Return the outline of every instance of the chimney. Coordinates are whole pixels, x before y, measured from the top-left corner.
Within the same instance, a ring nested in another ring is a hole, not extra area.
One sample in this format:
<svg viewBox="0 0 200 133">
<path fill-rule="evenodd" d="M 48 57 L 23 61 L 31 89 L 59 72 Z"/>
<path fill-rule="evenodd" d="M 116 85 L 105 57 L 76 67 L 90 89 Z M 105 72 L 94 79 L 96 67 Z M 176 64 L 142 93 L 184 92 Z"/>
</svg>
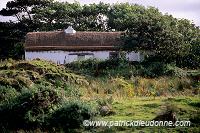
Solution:
<svg viewBox="0 0 200 133">
<path fill-rule="evenodd" d="M 71 27 L 73 26 L 68 26 L 68 28 L 64 30 L 65 34 L 72 34 L 77 32 Z"/>
</svg>

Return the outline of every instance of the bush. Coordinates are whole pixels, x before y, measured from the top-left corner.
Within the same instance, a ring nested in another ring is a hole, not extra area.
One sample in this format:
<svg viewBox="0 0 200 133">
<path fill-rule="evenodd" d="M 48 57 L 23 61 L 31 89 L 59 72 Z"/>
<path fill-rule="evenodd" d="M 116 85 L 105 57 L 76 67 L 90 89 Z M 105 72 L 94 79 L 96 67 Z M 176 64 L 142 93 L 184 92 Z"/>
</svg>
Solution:
<svg viewBox="0 0 200 133">
<path fill-rule="evenodd" d="M 99 64 L 100 60 L 94 59 L 87 59 L 89 60 L 77 61 L 67 64 L 65 64 L 66 67 L 71 69 L 72 70 L 77 71 L 81 73 L 85 73 L 90 74 L 92 75 L 96 69 L 97 65 Z"/>
<path fill-rule="evenodd" d="M 12 98 L 13 98 L 17 97 L 20 93 L 16 91 L 17 90 L 9 86 L 4 86 L 0 85 L 0 101 L 1 105 L 3 102 L 7 102 L 8 101 Z"/>
<path fill-rule="evenodd" d="M 160 62 L 150 62 L 152 63 L 148 62 L 143 62 L 141 63 L 136 66 L 137 70 L 137 75 L 145 77 L 148 77 L 153 78 L 161 76 L 165 74 L 166 69 L 166 65 Z"/>
<path fill-rule="evenodd" d="M 4 103 L 0 105 L 0 116 L 1 120 L 0 123 L 1 129 L 3 127 L 6 129 L 30 128 L 32 128 L 40 126 L 45 125 L 45 118 L 47 118 L 49 114 L 56 104 L 58 104 L 60 100 L 56 92 L 53 90 L 45 86 L 41 86 L 37 88 L 28 89 L 24 89 L 19 96 L 15 97 Z"/>
<path fill-rule="evenodd" d="M 105 75 L 114 76 L 118 76 L 131 77 L 131 76 L 134 70 L 135 72 L 135 68 L 134 66 L 130 66 L 130 64 L 127 60 L 121 59 L 110 59 L 102 61 L 101 60 L 93 59 L 87 59 L 89 60 L 77 61 L 73 62 L 69 64 L 66 64 L 66 67 L 71 69 L 72 70 L 82 74 L 87 74 L 93 76 L 107 76 Z"/>
<path fill-rule="evenodd" d="M 68 102 L 62 105 L 62 107 L 53 113 L 50 120 L 50 127 L 56 127 L 58 129 L 62 129 L 66 131 L 70 130 L 68 129 L 73 129 L 80 128 L 82 124 L 83 121 L 86 120 L 90 119 L 94 116 L 95 112 L 93 111 L 92 107 L 85 103 L 78 101 L 68 101 Z"/>
<path fill-rule="evenodd" d="M 187 71 L 184 70 L 175 66 L 176 65 L 169 65 L 169 63 L 166 67 L 166 73 L 165 71 L 166 75 L 169 75 L 179 77 L 186 77 L 187 75 Z"/>
<path fill-rule="evenodd" d="M 87 59 L 89 60 L 77 61 L 73 62 L 69 64 L 66 64 L 66 67 L 79 73 L 84 74 L 88 74 L 94 76 L 101 76 L 105 75 L 114 76 L 122 76 L 126 78 L 130 78 L 132 76 L 141 76 L 146 77 L 153 78 L 166 75 L 169 76 L 175 76 L 182 77 L 187 75 L 187 71 L 183 70 L 184 69 L 179 68 L 172 64 L 167 64 L 162 62 L 149 60 L 145 60 L 142 62 L 129 62 L 128 60 L 120 59 L 111 59 L 103 61 L 102 61 L 95 59 Z"/>
<path fill-rule="evenodd" d="M 128 60 L 122 59 L 110 59 L 103 61 L 102 61 L 95 59 L 87 59 L 89 60 L 77 61 L 73 62 L 69 64 L 66 64 L 66 67 L 81 74 L 87 74 L 93 76 L 114 76 L 114 77 L 118 76 L 122 76 L 126 78 L 130 78 L 132 76 L 139 76 L 151 78 L 155 78 L 161 76 L 175 76 L 182 77 L 187 76 L 187 71 L 177 67 L 175 65 L 171 64 L 167 64 L 162 62 L 151 60 L 145 60 L 142 62 L 129 62 Z"/>
<path fill-rule="evenodd" d="M 65 84 L 64 88 L 66 96 L 68 97 L 79 98 L 81 95 L 80 88 L 78 88 L 74 86 Z"/>
<path fill-rule="evenodd" d="M 200 111 L 198 111 L 196 115 L 195 113 L 189 120 L 191 121 L 192 125 L 193 126 L 194 126 L 198 127 L 200 124 Z"/>
</svg>

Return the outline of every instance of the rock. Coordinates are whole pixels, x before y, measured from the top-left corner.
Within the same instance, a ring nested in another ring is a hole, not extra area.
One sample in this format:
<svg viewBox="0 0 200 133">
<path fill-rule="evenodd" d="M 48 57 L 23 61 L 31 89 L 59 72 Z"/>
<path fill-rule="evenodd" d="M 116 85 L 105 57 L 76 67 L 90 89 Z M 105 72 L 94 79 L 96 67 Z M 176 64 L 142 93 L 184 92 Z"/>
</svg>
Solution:
<svg viewBox="0 0 200 133">
<path fill-rule="evenodd" d="M 101 106 L 99 109 L 100 115 L 102 116 L 106 116 L 111 115 L 116 113 L 108 106 L 106 104 L 105 106 Z"/>
<path fill-rule="evenodd" d="M 110 108 L 107 106 L 101 106 L 99 110 L 100 111 L 100 115 L 105 116 L 110 112 Z"/>
<path fill-rule="evenodd" d="M 152 120 L 161 121 L 172 121 L 174 124 L 177 120 L 177 117 L 175 112 L 171 111 L 167 111 L 169 112 L 165 112 L 164 114 L 159 115 L 155 118 Z"/>
</svg>

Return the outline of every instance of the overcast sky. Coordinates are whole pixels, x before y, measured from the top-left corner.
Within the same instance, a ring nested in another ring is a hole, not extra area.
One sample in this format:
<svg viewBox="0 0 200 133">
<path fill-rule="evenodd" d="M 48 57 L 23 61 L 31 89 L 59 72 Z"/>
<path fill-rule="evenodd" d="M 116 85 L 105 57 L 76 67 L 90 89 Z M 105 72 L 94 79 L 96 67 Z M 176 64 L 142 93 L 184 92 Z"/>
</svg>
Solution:
<svg viewBox="0 0 200 133">
<path fill-rule="evenodd" d="M 170 14 L 177 18 L 184 18 L 188 19 L 192 21 L 197 25 L 200 26 L 200 0 L 75 0 L 82 4 L 98 3 L 101 1 L 105 3 L 116 3 L 116 2 L 120 3 L 124 2 L 142 4 L 140 5 L 149 6 L 153 6 L 159 9 L 161 12 Z M 9 0 L 0 0 L 0 9 L 5 8 L 6 6 L 7 1 L 11 1 Z M 0 21 L 8 21 L 9 19 L 13 19 L 10 17 L 4 17 L 0 16 Z M 57 0 L 60 1 L 64 1 L 73 2 L 74 0 Z"/>
</svg>

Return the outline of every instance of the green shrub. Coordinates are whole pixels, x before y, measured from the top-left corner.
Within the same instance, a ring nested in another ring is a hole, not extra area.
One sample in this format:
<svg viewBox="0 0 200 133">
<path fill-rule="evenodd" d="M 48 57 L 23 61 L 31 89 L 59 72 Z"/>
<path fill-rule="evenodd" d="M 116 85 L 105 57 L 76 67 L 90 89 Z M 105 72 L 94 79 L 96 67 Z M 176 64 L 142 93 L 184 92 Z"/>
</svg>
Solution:
<svg viewBox="0 0 200 133">
<path fill-rule="evenodd" d="M 126 78 L 130 78 L 132 76 L 139 76 L 153 78 L 161 76 L 172 76 L 183 77 L 187 76 L 187 71 L 177 67 L 175 65 L 171 64 L 167 64 L 162 62 L 156 61 L 152 61 L 146 60 L 142 62 L 129 62 L 128 60 L 122 59 L 110 59 L 102 61 L 101 60 L 93 59 L 87 59 L 89 60 L 77 61 L 67 64 L 66 63 L 66 67 L 81 74 L 85 74 L 93 76 L 122 76 Z"/>
<path fill-rule="evenodd" d="M 196 115 L 195 113 L 189 120 L 191 121 L 191 126 L 194 126 L 199 127 L 200 123 L 200 111 L 198 111 Z"/>
<path fill-rule="evenodd" d="M 72 100 L 74 101 L 69 101 L 62 105 L 61 108 L 54 112 L 51 117 L 50 122 L 50 127 L 54 127 L 60 130 L 63 130 L 68 131 L 69 129 L 73 129 L 80 128 L 82 124 L 83 121 L 86 120 L 93 118 L 93 117 L 95 113 L 90 105 L 87 104 L 79 101 L 76 101 Z"/>
<path fill-rule="evenodd" d="M 143 62 L 141 63 L 136 66 L 137 70 L 136 76 L 137 75 L 145 77 L 155 78 L 156 77 L 163 76 L 165 74 L 166 66 L 166 65 L 160 62 L 150 62 L 152 63 L 148 62 Z"/>
<path fill-rule="evenodd" d="M 87 59 L 89 60 L 77 61 L 73 62 L 68 64 L 66 64 L 66 67 L 72 70 L 77 72 L 78 73 L 85 74 L 93 76 L 118 76 L 131 77 L 133 73 L 134 70 L 135 72 L 135 67 L 130 65 L 130 64 L 127 60 L 121 59 L 112 59 L 104 60 L 91 59 Z"/>
<path fill-rule="evenodd" d="M 10 129 L 27 128 L 32 128 L 40 126 L 45 125 L 45 120 L 48 116 L 48 115 L 54 107 L 56 105 L 60 102 L 60 99 L 57 94 L 56 91 L 45 86 L 41 86 L 37 88 L 34 88 L 24 89 L 19 96 L 9 99 L 9 101 L 4 103 L 0 105 L 0 119 L 1 117 L 0 125 L 2 129 L 2 127 Z"/>
<path fill-rule="evenodd" d="M 165 71 L 166 75 L 167 75 L 179 77 L 186 77 L 187 75 L 187 71 L 184 70 L 175 66 L 176 65 L 169 65 L 169 63 L 166 67 L 166 73 Z"/>
<path fill-rule="evenodd" d="M 93 74 L 96 68 L 100 61 L 101 60 L 93 59 L 87 59 L 89 60 L 77 61 L 71 63 L 65 64 L 66 67 L 71 69 L 72 70 L 77 71 L 81 73 Z"/>
<path fill-rule="evenodd" d="M 7 102 L 12 98 L 13 98 L 17 97 L 20 93 L 17 91 L 15 91 L 17 90 L 9 86 L 4 86 L 0 85 L 0 101 L 1 105 L 3 102 Z"/>
<path fill-rule="evenodd" d="M 30 79 L 29 74 L 26 73 L 26 71 L 12 70 L 1 70 L 0 73 L 0 84 L 3 85 L 7 86 L 11 86 L 19 90 L 24 87 L 28 87 L 32 85 L 33 83 Z"/>
<path fill-rule="evenodd" d="M 71 85 L 65 84 L 64 86 L 64 90 L 66 94 L 67 97 L 79 98 L 81 96 L 81 92 L 80 92 L 79 88 L 76 87 Z"/>
</svg>

